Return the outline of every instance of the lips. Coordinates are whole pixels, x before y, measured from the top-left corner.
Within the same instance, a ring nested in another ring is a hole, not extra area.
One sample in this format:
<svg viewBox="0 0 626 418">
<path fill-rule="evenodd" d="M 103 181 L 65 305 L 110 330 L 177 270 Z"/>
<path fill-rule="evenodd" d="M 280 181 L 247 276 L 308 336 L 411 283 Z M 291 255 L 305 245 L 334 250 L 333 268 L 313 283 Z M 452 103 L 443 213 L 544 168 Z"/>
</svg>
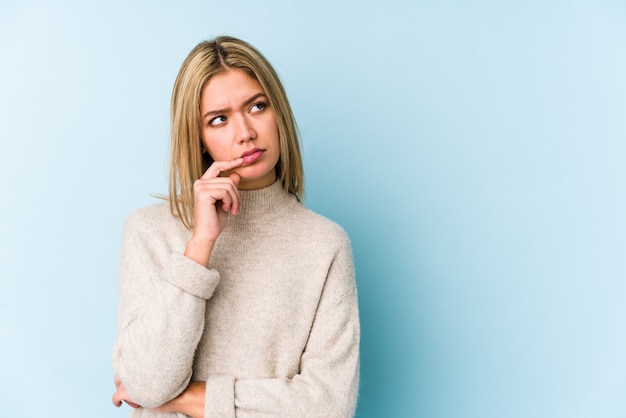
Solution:
<svg viewBox="0 0 626 418">
<path fill-rule="evenodd" d="M 250 164 L 258 160 L 263 155 L 264 151 L 264 150 L 256 148 L 255 149 L 249 150 L 241 154 L 240 158 L 243 158 L 243 164 Z"/>
</svg>

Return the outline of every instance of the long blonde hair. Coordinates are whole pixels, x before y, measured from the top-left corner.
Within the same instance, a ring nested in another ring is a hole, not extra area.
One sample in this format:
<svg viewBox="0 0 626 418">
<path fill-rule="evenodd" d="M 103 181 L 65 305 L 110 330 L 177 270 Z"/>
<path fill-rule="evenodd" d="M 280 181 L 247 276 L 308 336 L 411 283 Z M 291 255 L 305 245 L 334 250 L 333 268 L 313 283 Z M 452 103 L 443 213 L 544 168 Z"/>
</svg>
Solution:
<svg viewBox="0 0 626 418">
<path fill-rule="evenodd" d="M 212 161 L 203 159 L 202 154 L 200 134 L 200 100 L 202 89 L 211 78 L 230 69 L 242 69 L 258 82 L 266 95 L 270 106 L 274 112 L 278 128 L 280 148 L 280 156 L 276 167 L 278 179 L 287 192 L 302 200 L 304 193 L 304 176 L 296 123 L 284 89 L 276 72 L 261 53 L 245 41 L 229 36 L 221 36 L 211 40 L 202 42 L 193 49 L 183 63 L 174 84 L 171 103 L 171 144 L 169 190 L 169 203 L 172 214 L 180 218 L 185 227 L 193 228 L 193 183 L 203 175 Z"/>
</svg>

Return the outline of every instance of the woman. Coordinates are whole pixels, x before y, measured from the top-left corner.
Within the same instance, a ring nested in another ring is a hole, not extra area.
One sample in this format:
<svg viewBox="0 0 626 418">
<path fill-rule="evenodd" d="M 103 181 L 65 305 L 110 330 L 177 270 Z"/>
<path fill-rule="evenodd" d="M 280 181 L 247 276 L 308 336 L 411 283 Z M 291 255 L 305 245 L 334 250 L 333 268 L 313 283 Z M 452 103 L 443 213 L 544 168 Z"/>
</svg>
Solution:
<svg viewBox="0 0 626 418">
<path fill-rule="evenodd" d="M 357 397 L 360 330 L 353 264 L 348 237 L 338 225 L 302 207 L 303 177 L 296 125 L 285 92 L 273 68 L 255 48 L 234 37 L 219 37 L 196 46 L 183 63 L 174 86 L 172 100 L 172 139 L 169 201 L 138 210 L 127 221 L 123 234 L 117 338 L 113 350 L 116 390 L 112 400 L 118 407 L 124 401 L 135 407 L 132 417 L 156 417 L 188 415 L 194 417 L 353 417 Z"/>
</svg>

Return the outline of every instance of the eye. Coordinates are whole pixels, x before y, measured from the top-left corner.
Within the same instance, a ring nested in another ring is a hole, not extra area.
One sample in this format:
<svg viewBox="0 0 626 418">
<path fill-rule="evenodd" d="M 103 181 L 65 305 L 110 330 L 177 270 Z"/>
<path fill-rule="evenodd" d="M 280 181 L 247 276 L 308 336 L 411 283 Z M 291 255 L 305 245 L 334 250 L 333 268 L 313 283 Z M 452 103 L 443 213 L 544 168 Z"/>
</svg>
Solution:
<svg viewBox="0 0 626 418">
<path fill-rule="evenodd" d="M 218 126 L 224 124 L 226 121 L 226 117 L 224 116 L 218 116 L 214 118 L 213 118 L 209 121 L 209 125 L 212 126 Z"/>
<path fill-rule="evenodd" d="M 251 112 L 255 113 L 260 112 L 266 108 L 267 107 L 266 103 L 262 102 L 258 102 L 254 104 L 253 104 L 251 108 Z"/>
</svg>

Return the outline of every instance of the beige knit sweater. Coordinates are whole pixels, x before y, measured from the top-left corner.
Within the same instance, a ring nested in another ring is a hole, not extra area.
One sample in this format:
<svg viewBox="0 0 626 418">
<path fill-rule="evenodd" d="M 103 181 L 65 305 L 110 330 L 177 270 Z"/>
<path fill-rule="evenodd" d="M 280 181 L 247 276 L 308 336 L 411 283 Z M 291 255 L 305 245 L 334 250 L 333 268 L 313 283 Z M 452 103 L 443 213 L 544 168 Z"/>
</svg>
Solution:
<svg viewBox="0 0 626 418">
<path fill-rule="evenodd" d="M 208 269 L 183 256 L 190 233 L 170 212 L 166 203 L 146 207 L 131 215 L 125 226 L 123 235 L 117 336 L 113 351 L 114 369 L 133 400 L 145 407 L 133 411 L 131 417 L 181 417 L 185 415 L 158 413 L 146 409 L 161 405 L 181 393 L 191 380 L 206 381 L 206 417 L 350 417 L 354 415 L 358 387 L 360 327 L 352 256 L 348 238 L 339 226 L 305 208 L 277 182 L 265 189 L 241 192 L 242 210 L 238 216 L 230 218 L 214 248 Z"/>
</svg>

